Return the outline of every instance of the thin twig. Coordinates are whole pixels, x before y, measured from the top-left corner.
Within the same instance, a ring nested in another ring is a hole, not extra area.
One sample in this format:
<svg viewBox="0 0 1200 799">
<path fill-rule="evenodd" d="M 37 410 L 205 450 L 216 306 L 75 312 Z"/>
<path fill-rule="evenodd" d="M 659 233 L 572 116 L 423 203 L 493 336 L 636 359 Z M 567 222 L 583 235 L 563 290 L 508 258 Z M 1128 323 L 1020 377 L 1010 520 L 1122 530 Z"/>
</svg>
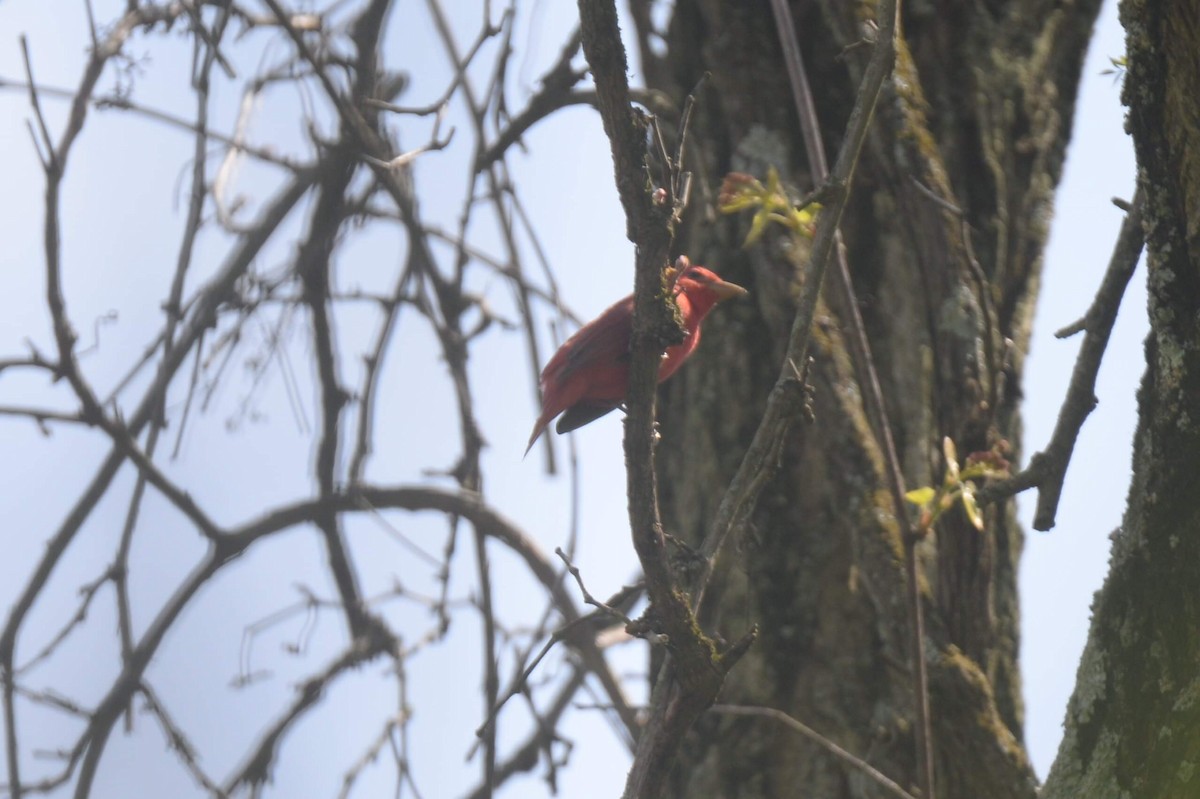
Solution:
<svg viewBox="0 0 1200 799">
<path fill-rule="evenodd" d="M 880 5 L 881 35 L 863 77 L 829 184 L 828 201 L 819 217 L 803 282 L 805 289 L 800 298 L 779 376 L 768 398 L 762 419 L 737 471 L 720 503 L 700 549 L 706 560 L 704 568 L 689 587 L 694 607 L 701 603 L 718 556 L 730 534 L 743 526 L 752 511 L 759 492 L 773 471 L 778 446 L 784 430 L 803 401 L 796 395 L 795 364 L 805 363 L 813 320 L 820 290 L 836 239 L 836 231 L 847 200 L 847 192 L 881 87 L 893 64 L 896 3 L 889 1 Z"/>
<path fill-rule="evenodd" d="M 382 169 L 399 170 L 411 164 L 415 159 L 424 154 L 443 150 L 451 143 L 456 129 L 451 127 L 443 139 L 439 137 L 440 127 L 446 110 L 444 106 L 436 119 L 428 141 L 424 144 L 400 154 L 385 161 L 368 154 L 363 155 L 364 160 Z"/>
<path fill-rule="evenodd" d="M 45 168 L 49 171 L 58 172 L 60 168 L 53 141 L 50 135 L 41 107 L 38 90 L 33 76 L 30 52 L 27 38 L 23 33 L 19 38 L 23 61 L 27 77 L 27 84 L 31 105 L 34 112 L 41 138 L 41 143 L 44 148 Z"/>
<path fill-rule="evenodd" d="M 464 449 L 454 472 L 460 486 L 476 492 L 482 489 L 480 457 L 483 443 L 474 412 L 471 385 L 465 357 L 457 343 L 461 336 L 462 298 L 466 260 L 464 251 L 456 252 L 453 278 L 449 285 L 439 283 L 438 299 L 444 326 L 438 329 L 446 361 L 451 371 L 458 407 Z M 476 571 L 479 582 L 479 597 L 483 626 L 483 675 L 484 713 L 497 705 L 499 691 L 499 679 L 496 650 L 496 621 L 491 569 L 485 534 L 476 526 L 473 530 Z M 443 47 L 462 77 L 461 88 L 476 129 L 477 141 L 483 141 L 483 111 L 476 102 L 471 81 L 466 78 L 467 58 L 460 56 L 453 32 L 440 2 L 429 0 L 427 4 Z M 494 786 L 497 755 L 496 727 L 488 726 L 483 735 L 483 785 Z M 465 240 L 471 212 L 471 192 L 469 188 L 460 220 L 460 240 Z M 483 22 L 484 34 L 512 25 L 512 14 L 506 9 L 498 26 L 493 29 L 485 8 Z M 509 239 L 509 252 L 516 252 L 511 240 L 511 226 L 500 210 L 501 229 Z M 522 311 L 527 323 L 532 324 L 526 298 Z M 497 194 L 495 172 L 489 172 L 493 195 Z M 473 187 L 475 178 L 473 174 L 469 180 Z"/>
<path fill-rule="evenodd" d="M 467 71 L 475 57 L 486 42 L 500 33 L 504 27 L 504 20 L 494 26 L 489 24 L 485 14 L 483 27 L 464 56 L 455 60 L 455 72 L 452 79 L 440 97 L 425 106 L 402 106 L 374 98 L 368 98 L 365 103 L 375 108 L 397 114 L 423 116 L 439 114 L 467 78 Z"/>
<path fill-rule="evenodd" d="M 243 786 L 258 786 L 270 780 L 280 741 L 297 722 L 323 698 L 327 691 L 342 675 L 383 654 L 389 653 L 389 644 L 383 639 L 376 639 L 365 645 L 356 642 L 327 666 L 324 670 L 310 678 L 299 687 L 292 703 L 262 735 L 246 760 L 225 782 L 222 789 L 225 794 L 234 794 Z M 392 651 L 393 658 L 398 656 L 398 652 Z"/>
<path fill-rule="evenodd" d="M 251 145 L 223 133 L 207 129 L 198 129 L 194 123 L 160 110 L 140 104 L 129 98 L 112 94 L 89 97 L 88 102 L 91 107 L 100 111 L 112 109 L 129 111 L 174 128 L 194 133 L 202 133 L 211 140 L 228 146 L 234 150 L 294 172 L 308 167 L 291 157 L 268 148 Z M 75 95 L 75 91 L 51 86 L 37 85 L 37 92 L 51 98 L 72 100 Z M 0 89 L 32 90 L 33 84 L 28 81 L 16 81 L 0 77 Z"/>
<path fill-rule="evenodd" d="M 80 587 L 79 592 L 82 598 L 75 614 L 43 648 L 28 661 L 16 667 L 13 671 L 13 676 L 18 677 L 29 672 L 40 663 L 49 658 L 75 629 L 86 620 L 91 604 L 97 593 L 113 576 L 112 569 L 107 569 L 94 580 Z"/>
<path fill-rule="evenodd" d="M 94 423 L 87 419 L 79 412 L 56 411 L 37 407 L 29 407 L 10 405 L 0 405 L 0 416 L 23 417 L 33 419 L 44 432 L 49 433 L 46 422 L 55 422 L 79 425 L 92 426 Z"/>
<path fill-rule="evenodd" d="M 185 767 L 199 785 L 216 799 L 225 799 L 229 795 L 206 774 L 199 764 L 199 756 L 194 745 L 180 727 L 168 713 L 164 704 L 149 684 L 143 683 L 139 690 L 146 702 L 147 708 L 158 721 L 167 739 L 168 747 L 176 752 Z"/>
<path fill-rule="evenodd" d="M 924 655 L 924 622 L 915 547 L 918 541 L 910 521 L 903 475 L 877 372 L 853 285 L 840 230 L 835 230 L 834 256 L 837 262 L 837 275 L 850 325 L 855 365 L 877 442 L 884 456 L 887 482 L 892 500 L 894 517 L 899 525 L 905 552 L 907 605 L 910 635 L 909 641 L 917 731 L 916 752 L 922 797 L 935 799 L 932 730 L 929 714 L 928 679 Z M 824 146 L 788 3 L 784 0 L 771 0 L 814 182 L 820 184 L 828 180 L 828 169 L 824 156 Z M 880 13 L 892 15 L 884 23 L 874 47 L 892 50 L 900 3 L 896 0 L 894 10 L 880 9 Z"/>
<path fill-rule="evenodd" d="M 506 761 L 497 764 L 495 775 L 496 785 L 500 785 L 513 776 L 520 773 L 530 771 L 537 765 L 539 752 L 547 751 L 556 738 L 554 733 L 558 720 L 571 706 L 572 699 L 585 684 L 587 673 L 586 669 L 576 667 L 551 704 L 550 708 L 541 714 L 543 723 L 532 732 L 527 740 L 513 751 Z M 469 799 L 483 799 L 490 794 L 490 788 L 481 785 L 468 795 Z"/>
<path fill-rule="evenodd" d="M 618 609 L 613 607 L 598 600 L 586 589 L 580 571 L 561 548 L 556 548 L 555 553 L 565 564 L 568 571 L 575 580 L 583 596 L 584 602 L 611 616 L 615 620 L 627 625 L 634 623 L 631 619 Z"/>
<path fill-rule="evenodd" d="M 347 770 L 342 779 L 342 787 L 338 795 L 339 799 L 348 799 L 350 793 L 359 777 L 377 758 L 383 747 L 389 744 L 398 725 L 398 720 L 394 718 L 388 718 L 379 733 L 363 752 L 359 759 Z"/>
<path fill-rule="evenodd" d="M 784 712 L 774 708 L 739 705 L 715 704 L 710 708 L 711 712 L 725 715 L 759 717 L 778 721 L 865 775 L 878 785 L 899 799 L 916 799 L 899 785 L 865 761 L 847 751 L 806 725 Z"/>
<path fill-rule="evenodd" d="M 547 639 L 539 651 L 523 668 L 476 731 L 477 736 L 482 737 L 485 731 L 493 725 L 501 709 L 509 700 L 527 690 L 529 681 L 534 672 L 549 652 L 561 641 L 577 647 L 584 642 L 594 646 L 599 632 L 614 619 L 622 623 L 628 618 L 622 608 L 632 607 L 642 594 L 641 586 L 625 586 L 606 602 L 590 602 L 600 609 L 586 616 L 578 617 L 554 631 Z M 625 726 L 623 730 L 631 744 L 634 739 L 632 734 L 635 730 Z M 623 707 L 610 704 L 609 708 L 620 713 Z"/>
<path fill-rule="evenodd" d="M 1082 425 L 1096 405 L 1095 384 L 1107 345 L 1125 290 L 1138 262 L 1144 245 L 1143 214 L 1145 199 L 1139 186 L 1118 235 L 1109 264 L 1096 295 L 1082 322 L 1085 333 L 1073 370 L 1069 386 L 1050 439 L 1045 448 L 1032 457 L 1027 468 L 1008 480 L 991 482 L 977 493 L 979 502 L 994 502 L 1035 486 L 1039 491 L 1033 524 L 1034 529 L 1045 531 L 1054 526 L 1066 472 Z"/>
</svg>

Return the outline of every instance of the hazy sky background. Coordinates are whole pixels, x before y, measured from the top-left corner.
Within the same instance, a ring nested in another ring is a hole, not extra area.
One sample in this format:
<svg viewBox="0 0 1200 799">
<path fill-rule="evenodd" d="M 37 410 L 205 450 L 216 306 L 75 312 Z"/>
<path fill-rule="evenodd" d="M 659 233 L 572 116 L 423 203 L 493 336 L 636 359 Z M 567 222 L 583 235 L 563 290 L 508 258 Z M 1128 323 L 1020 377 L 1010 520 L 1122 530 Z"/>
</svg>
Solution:
<svg viewBox="0 0 1200 799">
<path fill-rule="evenodd" d="M 99 335 L 99 347 L 80 358 L 86 373 L 105 394 L 157 328 L 183 221 L 191 137 L 126 113 L 93 113 L 71 161 L 63 205 L 67 303 L 85 347 Z M 1096 391 L 1101 403 L 1086 424 L 1072 463 L 1053 533 L 1030 533 L 1021 578 L 1028 745 L 1039 775 L 1051 764 L 1087 628 L 1089 603 L 1107 568 L 1108 538 L 1123 513 L 1145 324 L 1144 274 L 1139 270 L 1123 305 Z M 299 530 L 250 553 L 197 599 L 148 674 L 219 779 L 234 768 L 248 741 L 292 698 L 294 685 L 323 666 L 342 636 L 336 614 L 319 617 L 304 657 L 282 655 L 281 647 L 305 638 L 303 613 L 256 638 L 249 666 L 274 675 L 238 691 L 229 687 L 244 658 L 243 627 L 299 600 L 299 583 L 332 597 L 322 566 L 324 554 L 311 530 Z M 1026 456 L 1048 441 L 1080 340 L 1055 341 L 1052 332 L 1084 315 L 1103 274 L 1122 215 L 1108 199 L 1133 195 L 1134 165 L 1116 80 L 1101 73 L 1124 48 L 1114 1 L 1106 3 L 1089 55 L 1065 180 L 1059 192 L 1032 348 L 1025 372 Z M 258 385 L 244 360 L 268 351 L 269 328 L 245 344 L 206 413 L 194 415 L 168 472 L 222 523 L 234 523 L 309 491 L 316 407 L 303 319 L 277 321 L 291 362 L 269 365 Z M 571 109 L 534 128 L 510 165 L 569 305 L 587 319 L 630 290 L 633 258 L 612 184 L 608 148 L 593 110 Z M 481 338 L 470 362 L 485 437 L 485 488 L 489 501 L 537 538 L 547 552 L 564 543 L 571 523 L 571 484 L 565 477 L 547 479 L 539 451 L 520 459 L 535 414 L 525 349 L 514 336 L 495 333 Z M 28 420 L 0 416 L 0 518 L 6 519 L 0 571 L 0 611 L 6 613 L 50 536 L 108 448 L 91 432 L 57 425 L 47 438 Z M 5 246 L 0 252 L 0 357 L 21 355 L 28 337 L 46 352 L 53 351 L 43 296 L 42 177 L 25 125 L 31 117 L 25 92 L 0 87 L 0 190 Z M 481 716 L 477 618 L 465 609 L 446 640 L 410 660 L 408 701 L 415 707 L 411 756 L 425 797 L 456 796 L 478 783 L 478 761 L 464 762 Z M 452 397 L 428 332 L 405 321 L 402 364 L 381 387 L 378 433 L 390 445 L 372 460 L 367 477 L 380 484 L 429 481 L 422 469 L 450 465 L 459 443 L 445 410 Z M 284 748 L 271 796 L 335 796 L 342 774 L 399 705 L 392 685 L 375 665 L 341 684 Z M 578 562 L 596 595 L 608 595 L 636 573 L 625 513 L 620 420 L 613 414 L 576 435 L 582 479 Z M 0 79 L 23 79 L 17 35 L 27 33 L 39 83 L 67 88 L 77 84 L 88 44 L 82 3 L 0 2 Z M 123 521 L 132 475 L 126 470 L 77 540 L 18 646 L 18 661 L 27 661 L 75 610 L 76 589 L 104 569 Z M 163 749 L 162 735 L 148 716 L 138 716 L 134 735 L 114 734 L 95 789 L 98 796 L 189 796 L 195 784 Z M 151 491 L 133 552 L 135 606 L 155 608 L 203 552 L 197 536 Z M 102 596 L 84 627 L 35 678 L 87 704 L 96 702 L 118 664 L 110 599 Z M 577 745 L 559 783 L 562 796 L 618 796 L 628 763 L 622 745 L 595 711 L 577 710 L 565 728 Z M 422 104 L 441 94 L 448 70 L 422 4 L 401 4 L 392 12 L 385 49 L 390 67 L 413 72 L 404 103 Z M 135 99 L 147 105 L 192 115 L 183 34 L 133 39 Z M 522 4 L 511 100 L 519 109 L 574 24 L 574 3 Z M 347 529 L 367 594 L 386 590 L 399 575 L 413 591 L 435 591 L 432 572 L 370 519 L 357 519 Z M 448 150 L 421 158 L 416 180 L 426 218 L 453 228 L 467 181 L 470 138 L 462 134 Z M 337 258 L 338 287 L 367 289 L 390 282 L 404 247 L 394 230 L 364 230 Z M 514 627 L 536 624 L 545 604 L 513 559 L 495 547 L 501 616 Z M 268 94 L 254 124 L 252 140 L 307 154 L 294 98 Z M 73 404 L 66 388 L 12 372 L 0 375 L 0 405 Z M 66 746 L 79 723 L 38 707 L 21 713 L 25 749 Z M 337 317 L 348 383 L 357 382 L 355 354 L 375 335 L 373 310 L 351 309 Z M 286 55 L 274 34 L 253 34 L 237 49 L 241 76 Z M 251 219 L 280 177 L 269 169 L 247 164 L 238 183 Z M 259 259 L 262 272 L 281 269 L 304 228 L 307 206 L 292 214 L 285 236 Z M 436 555 L 441 548 L 441 520 L 394 516 L 389 521 Z M 427 611 L 417 602 L 389 604 L 387 616 L 415 642 L 430 625 Z M 214 92 L 214 128 L 230 130 L 241 85 L 220 82 Z M 192 288 L 213 272 L 228 240 L 206 228 Z M 457 562 L 451 593 L 464 602 L 471 596 L 475 568 L 464 554 Z M 477 286 L 502 314 L 512 310 L 503 282 L 479 277 Z M 427 121 L 396 121 L 405 147 L 426 139 Z M 392 784 L 388 767 L 380 766 L 359 791 L 372 796 Z M 511 796 L 542 790 L 540 772 L 505 786 Z M 517 742 L 527 728 L 515 712 L 501 723 L 504 741 Z M 625 646 L 621 669 L 641 674 L 642 646 Z M 61 131 L 66 103 L 44 99 L 52 130 Z M 474 38 L 478 20 L 457 19 L 460 48 Z M 98 20 L 111 20 L 124 2 L 96 2 Z M 295 372 L 301 395 L 290 401 L 285 371 Z M 458 103 L 447 122 L 468 129 Z M 1033 496 L 1018 503 L 1028 525 Z M 26 775 L 52 772 L 50 760 Z"/>
</svg>

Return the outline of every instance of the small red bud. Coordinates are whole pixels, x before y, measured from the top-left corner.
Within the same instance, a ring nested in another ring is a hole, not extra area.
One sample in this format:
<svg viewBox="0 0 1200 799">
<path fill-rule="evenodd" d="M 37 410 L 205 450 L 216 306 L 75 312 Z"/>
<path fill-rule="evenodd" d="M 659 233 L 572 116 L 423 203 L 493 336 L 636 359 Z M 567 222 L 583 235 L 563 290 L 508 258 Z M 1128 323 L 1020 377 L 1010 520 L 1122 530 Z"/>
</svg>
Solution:
<svg viewBox="0 0 1200 799">
<path fill-rule="evenodd" d="M 725 176 L 719 191 L 718 206 L 728 205 L 743 191 L 754 189 L 760 183 L 752 176 L 745 173 L 731 172 Z"/>
</svg>

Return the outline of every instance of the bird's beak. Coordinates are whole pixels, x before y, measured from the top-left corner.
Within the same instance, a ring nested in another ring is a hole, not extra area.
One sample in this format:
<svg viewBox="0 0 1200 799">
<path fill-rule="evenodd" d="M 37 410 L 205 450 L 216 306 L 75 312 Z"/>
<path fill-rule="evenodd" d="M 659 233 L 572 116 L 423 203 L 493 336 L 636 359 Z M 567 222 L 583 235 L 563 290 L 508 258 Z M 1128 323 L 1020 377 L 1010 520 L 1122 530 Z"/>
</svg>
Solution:
<svg viewBox="0 0 1200 799">
<path fill-rule="evenodd" d="M 707 288 L 715 294 L 719 300 L 724 300 L 744 296 L 748 294 L 748 290 L 736 284 L 730 282 L 717 280 L 719 281 L 709 284 Z"/>
</svg>

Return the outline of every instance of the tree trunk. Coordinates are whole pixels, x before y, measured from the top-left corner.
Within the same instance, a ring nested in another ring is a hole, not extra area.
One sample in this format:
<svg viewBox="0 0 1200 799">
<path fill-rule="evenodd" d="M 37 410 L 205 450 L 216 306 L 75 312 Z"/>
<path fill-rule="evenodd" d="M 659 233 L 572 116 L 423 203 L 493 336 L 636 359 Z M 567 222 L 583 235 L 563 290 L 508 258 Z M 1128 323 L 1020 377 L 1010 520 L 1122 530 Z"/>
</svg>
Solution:
<svg viewBox="0 0 1200 799">
<path fill-rule="evenodd" d="M 1071 127 L 1077 83 L 1098 2 L 935 3 L 907 5 L 894 78 L 881 99 L 842 226 L 851 268 L 909 486 L 934 484 L 942 476 L 941 439 L 950 436 L 963 454 L 1019 438 L 1019 384 L 1053 196 Z M 731 641 L 758 623 L 762 637 L 728 678 L 722 701 L 768 705 L 785 711 L 907 786 L 916 784 L 902 549 L 883 474 L 882 458 L 862 407 L 839 291 L 829 283 L 813 336 L 812 423 L 797 418 L 788 435 L 780 471 L 722 561 L 701 620 Z M 637 6 L 645 74 L 652 87 L 682 98 L 706 70 L 713 73 L 699 100 L 689 145 L 698 184 L 678 248 L 752 290 L 751 301 L 731 303 L 708 321 L 704 345 L 690 367 L 665 386 L 661 408 L 660 489 L 667 530 L 697 542 L 753 431 L 776 376 L 795 306 L 802 253 L 790 251 L 781 236 L 744 250 L 745 219 L 716 217 L 711 191 L 728 170 L 764 175 L 770 165 L 804 191 L 812 187 L 769 3 L 678 0 L 668 26 L 666 57 L 655 59 Z M 1022 539 L 1010 504 L 988 510 L 986 531 L 980 534 L 962 518 L 949 518 L 922 548 L 939 794 L 945 797 L 1033 797 L 1035 780 L 1022 745 L 1016 570 Z M 882 796 L 881 789 L 807 742 L 762 719 L 708 715 L 686 742 L 672 790 L 679 797 Z M 791 4 L 828 156 L 835 154 L 870 47 L 856 46 L 868 5 L 802 2 Z"/>
<path fill-rule="evenodd" d="M 1067 715 L 1064 738 L 1044 791 L 1044 797 L 1196 797 L 1200 792 L 1200 626 L 1200 471 L 1195 467 L 1200 444 L 1200 107 L 1195 93 L 1200 81 L 1200 12 L 1194 2 L 1126 2 L 1120 8 L 1127 35 L 1128 72 L 1124 94 L 1140 169 L 1140 190 L 1145 197 L 1145 223 L 1151 331 L 1146 343 L 1147 368 L 1139 394 L 1139 424 L 1134 440 L 1133 477 L 1123 524 L 1114 534 L 1109 576 L 1093 607 L 1092 625 Z"/>
</svg>

